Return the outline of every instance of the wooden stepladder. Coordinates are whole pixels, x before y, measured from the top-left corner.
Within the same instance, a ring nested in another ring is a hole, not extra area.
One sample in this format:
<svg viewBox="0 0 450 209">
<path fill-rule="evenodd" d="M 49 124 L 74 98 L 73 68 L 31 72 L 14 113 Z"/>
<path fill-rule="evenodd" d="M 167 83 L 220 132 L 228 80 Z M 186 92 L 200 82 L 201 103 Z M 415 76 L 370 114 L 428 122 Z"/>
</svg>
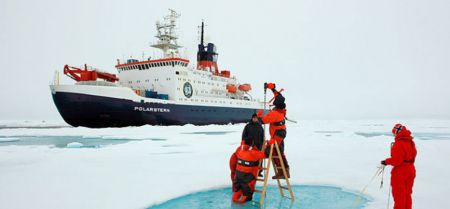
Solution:
<svg viewBox="0 0 450 209">
<path fill-rule="evenodd" d="M 277 178 L 276 181 L 277 180 L 279 191 L 281 196 L 284 197 L 291 199 L 291 201 L 294 201 L 294 194 L 291 187 L 282 156 L 277 142 L 276 142 L 271 145 L 270 146 L 270 153 L 265 166 L 263 161 L 261 164 L 262 167 L 259 169 L 264 171 L 264 178 L 256 178 L 257 182 L 259 181 L 263 182 L 263 185 L 262 190 L 256 190 L 255 188 L 255 192 L 261 193 L 261 198 L 259 202 L 259 206 L 262 207 L 264 206 L 266 193 L 267 191 L 267 186 L 269 175 L 270 165 L 272 164 L 274 168 L 275 172 L 276 175 L 279 167 L 276 166 L 274 159 L 278 158 L 278 159 L 280 163 L 284 178 L 284 179 Z M 284 190 L 286 190 L 289 192 L 289 196 L 285 196 L 284 194 Z M 273 155 L 274 147 L 275 147 L 277 154 L 277 156 Z M 282 185 L 281 180 L 285 180 L 286 184 L 286 186 Z M 265 145 L 264 145 L 262 150 L 265 150 Z"/>
</svg>

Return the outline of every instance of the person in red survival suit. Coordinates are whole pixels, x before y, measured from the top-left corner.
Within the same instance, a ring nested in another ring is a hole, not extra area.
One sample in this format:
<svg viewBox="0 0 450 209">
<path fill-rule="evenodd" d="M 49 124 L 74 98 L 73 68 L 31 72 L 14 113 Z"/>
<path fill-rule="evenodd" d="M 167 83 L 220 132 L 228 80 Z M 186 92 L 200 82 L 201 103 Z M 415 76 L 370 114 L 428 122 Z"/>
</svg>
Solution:
<svg viewBox="0 0 450 209">
<path fill-rule="evenodd" d="M 391 180 L 392 192 L 394 200 L 394 209 L 412 209 L 412 200 L 411 196 L 416 172 L 414 164 L 417 152 L 413 138 L 410 131 L 404 126 L 400 124 L 396 124 L 392 130 L 395 137 L 395 141 L 391 148 L 391 157 L 381 161 L 381 164 L 386 165 L 392 165 L 393 167 L 391 174 Z"/>
<path fill-rule="evenodd" d="M 287 133 L 285 124 L 286 110 L 285 98 L 282 95 L 282 94 L 275 89 L 275 84 L 271 83 L 265 83 L 265 89 L 270 89 L 273 93 L 275 98 L 273 102 L 274 108 L 267 114 L 263 117 L 263 111 L 258 111 L 257 115 L 260 117 L 261 123 L 266 124 L 270 123 L 269 132 L 271 137 L 267 147 L 265 151 L 267 156 L 270 154 L 270 145 L 276 141 L 278 143 L 282 157 L 283 162 L 285 166 L 288 178 L 290 175 L 289 170 L 289 166 L 285 155 L 284 154 L 284 139 Z M 284 177 L 282 169 L 278 168 L 275 173 L 277 174 L 271 178 L 275 179 L 285 178 Z M 274 160 L 276 165 L 279 167 L 281 167 L 281 164 L 278 158 Z M 273 155 L 275 156 L 278 154 L 274 148 Z"/>
<path fill-rule="evenodd" d="M 255 185 L 258 171 L 259 167 L 259 160 L 265 158 L 264 153 L 244 142 L 244 144 L 240 146 L 232 156 L 230 160 L 230 167 L 232 175 L 233 184 L 233 192 L 232 201 L 234 202 L 243 203 L 247 201 L 251 201 L 254 190 Z"/>
</svg>

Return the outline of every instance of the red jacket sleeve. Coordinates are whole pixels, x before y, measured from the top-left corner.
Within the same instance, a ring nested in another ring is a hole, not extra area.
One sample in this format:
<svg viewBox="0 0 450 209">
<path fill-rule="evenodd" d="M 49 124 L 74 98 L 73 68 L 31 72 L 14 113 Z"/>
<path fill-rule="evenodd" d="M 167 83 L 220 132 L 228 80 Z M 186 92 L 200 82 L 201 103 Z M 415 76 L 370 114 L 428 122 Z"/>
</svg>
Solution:
<svg viewBox="0 0 450 209">
<path fill-rule="evenodd" d="M 396 142 L 391 149 L 391 157 L 386 159 L 385 162 L 388 165 L 397 166 L 403 163 L 405 154 L 404 150 L 402 149 L 402 145 L 398 142 Z"/>
<path fill-rule="evenodd" d="M 264 124 L 272 123 L 273 122 L 277 122 L 276 117 L 276 113 L 273 111 L 270 112 L 266 115 L 262 117 L 261 118 L 261 122 Z"/>
<path fill-rule="evenodd" d="M 234 172 L 236 170 L 237 162 L 237 157 L 235 153 L 233 153 L 230 158 L 230 163 L 229 161 L 230 167 L 231 172 Z"/>
</svg>

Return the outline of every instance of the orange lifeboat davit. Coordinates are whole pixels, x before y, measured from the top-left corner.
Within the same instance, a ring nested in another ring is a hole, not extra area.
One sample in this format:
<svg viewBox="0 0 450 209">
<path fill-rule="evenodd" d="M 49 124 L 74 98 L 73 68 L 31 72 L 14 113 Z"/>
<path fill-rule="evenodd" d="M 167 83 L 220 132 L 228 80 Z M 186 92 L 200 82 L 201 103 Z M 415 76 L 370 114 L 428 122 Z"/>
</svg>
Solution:
<svg viewBox="0 0 450 209">
<path fill-rule="evenodd" d="M 243 85 L 239 85 L 238 88 L 241 92 L 242 91 L 246 92 L 251 90 L 252 89 L 250 84 L 241 84 Z"/>
<path fill-rule="evenodd" d="M 230 93 L 236 93 L 237 89 L 235 85 L 231 84 L 227 84 L 226 87 L 227 91 Z"/>
</svg>

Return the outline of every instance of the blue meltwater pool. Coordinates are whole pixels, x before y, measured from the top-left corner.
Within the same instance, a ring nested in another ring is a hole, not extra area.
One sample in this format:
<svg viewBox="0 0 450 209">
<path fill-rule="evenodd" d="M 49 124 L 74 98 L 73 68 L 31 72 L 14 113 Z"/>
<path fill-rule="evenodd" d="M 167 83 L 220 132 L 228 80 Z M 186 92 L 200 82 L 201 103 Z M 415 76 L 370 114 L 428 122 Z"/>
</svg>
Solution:
<svg viewBox="0 0 450 209">
<path fill-rule="evenodd" d="M 287 209 L 359 209 L 364 208 L 368 201 L 368 198 L 349 192 L 337 187 L 310 185 L 298 185 L 292 187 L 296 198 L 293 202 L 289 199 L 281 197 L 278 188 L 275 186 L 269 186 L 266 198 L 266 203 L 264 208 Z M 226 209 L 231 208 L 235 209 L 258 208 L 258 204 L 250 202 L 243 204 L 236 204 L 232 203 L 231 198 L 232 195 L 231 188 L 222 188 L 194 193 L 183 196 L 155 205 L 149 207 L 148 209 L 170 209 L 174 208 L 193 209 Z M 255 201 L 259 201 L 260 195 L 255 193 L 253 200 Z"/>
</svg>

